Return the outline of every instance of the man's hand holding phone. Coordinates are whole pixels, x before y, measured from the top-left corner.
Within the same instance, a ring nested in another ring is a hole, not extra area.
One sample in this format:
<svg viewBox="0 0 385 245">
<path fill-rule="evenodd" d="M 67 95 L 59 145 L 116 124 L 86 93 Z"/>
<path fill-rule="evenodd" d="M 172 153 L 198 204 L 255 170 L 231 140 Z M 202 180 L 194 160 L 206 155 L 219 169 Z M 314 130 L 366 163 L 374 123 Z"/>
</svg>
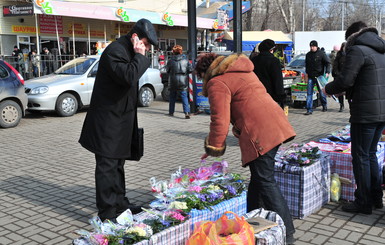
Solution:
<svg viewBox="0 0 385 245">
<path fill-rule="evenodd" d="M 143 42 L 138 38 L 137 34 L 134 33 L 132 36 L 131 41 L 133 45 L 134 51 L 135 53 L 139 53 L 143 55 L 145 55 L 146 48 Z"/>
</svg>

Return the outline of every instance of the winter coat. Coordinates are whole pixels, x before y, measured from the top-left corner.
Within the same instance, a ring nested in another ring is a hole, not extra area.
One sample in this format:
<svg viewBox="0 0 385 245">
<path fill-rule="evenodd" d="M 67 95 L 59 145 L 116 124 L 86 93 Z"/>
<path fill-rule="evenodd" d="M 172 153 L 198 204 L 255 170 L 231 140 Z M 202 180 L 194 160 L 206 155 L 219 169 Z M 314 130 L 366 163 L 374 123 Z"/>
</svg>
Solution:
<svg viewBox="0 0 385 245">
<path fill-rule="evenodd" d="M 293 139 L 296 135 L 284 112 L 268 93 L 263 85 L 253 71 L 254 67 L 248 57 L 242 54 L 233 54 L 227 57 L 223 56 L 217 57 L 210 66 L 203 80 L 203 94 L 207 95 L 210 102 L 211 121 L 210 126 L 210 132 L 205 141 L 205 149 L 207 154 L 213 156 L 220 156 L 224 154 L 226 146 L 226 139 L 228 132 L 230 122 L 233 126 L 232 132 L 239 140 L 242 158 L 242 166 L 247 166 L 247 164 L 279 145 Z"/>
<path fill-rule="evenodd" d="M 169 90 L 175 91 L 176 90 L 187 90 L 188 86 L 188 73 L 191 73 L 192 67 L 191 69 L 191 65 L 185 55 L 181 54 L 179 55 L 175 55 L 171 57 L 167 63 L 167 70 L 169 82 L 168 84 L 169 88 Z"/>
<path fill-rule="evenodd" d="M 283 78 L 282 74 L 281 65 L 279 59 L 269 52 L 265 51 L 267 52 L 262 52 L 258 55 L 253 57 L 251 60 L 254 65 L 254 72 L 265 87 L 267 91 L 276 102 L 283 108 L 284 102 L 286 97 L 283 84 Z"/>
<path fill-rule="evenodd" d="M 382 38 L 378 36 L 378 31 L 374 28 L 365 28 L 360 31 L 351 35 L 347 40 L 345 51 L 346 53 L 344 65 L 340 74 L 334 81 L 327 84 L 325 90 L 327 94 L 337 94 L 346 91 L 346 96 L 350 105 L 350 123 L 368 123 L 385 122 L 385 42 Z"/>
<path fill-rule="evenodd" d="M 305 61 L 306 67 L 306 73 L 308 74 L 309 78 L 313 78 L 313 79 L 319 76 L 324 75 L 324 73 L 330 73 L 330 61 L 325 52 L 319 49 L 318 48 L 316 52 L 309 51 L 306 55 Z"/>
<path fill-rule="evenodd" d="M 332 75 L 333 77 L 337 77 L 340 73 L 344 64 L 345 60 L 345 51 L 341 50 L 339 51 L 338 51 L 334 60 L 332 64 Z"/>
<path fill-rule="evenodd" d="M 82 146 L 95 154 L 110 158 L 121 159 L 128 159 L 131 155 L 131 147 L 133 132 L 138 130 L 137 117 L 138 85 L 139 79 L 145 72 L 151 63 L 149 59 L 141 54 L 135 53 L 129 36 L 125 35 L 106 47 L 100 59 L 98 70 L 91 99 L 90 107 L 85 119 L 79 142 Z"/>
</svg>

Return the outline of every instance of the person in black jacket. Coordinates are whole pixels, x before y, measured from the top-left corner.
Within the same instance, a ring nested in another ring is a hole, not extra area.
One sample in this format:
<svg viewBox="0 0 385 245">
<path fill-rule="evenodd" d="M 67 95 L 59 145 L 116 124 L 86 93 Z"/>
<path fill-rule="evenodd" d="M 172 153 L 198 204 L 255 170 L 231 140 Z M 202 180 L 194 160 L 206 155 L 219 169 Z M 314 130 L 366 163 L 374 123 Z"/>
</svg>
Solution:
<svg viewBox="0 0 385 245">
<path fill-rule="evenodd" d="M 252 57 L 251 60 L 254 65 L 254 72 L 263 84 L 270 95 L 283 109 L 286 95 L 284 91 L 282 71 L 280 61 L 273 54 L 275 46 L 275 42 L 270 39 L 265 39 L 259 44 L 258 49 L 260 53 L 256 56 Z"/>
<path fill-rule="evenodd" d="M 112 220 L 129 208 L 134 213 L 140 212 L 141 208 L 130 203 L 126 196 L 124 167 L 125 159 L 131 159 L 135 153 L 131 151 L 132 139 L 138 130 L 137 113 L 138 89 L 138 82 L 140 78 L 151 65 L 151 61 L 144 53 L 149 50 L 151 45 L 158 45 L 156 32 L 151 22 L 146 19 L 139 19 L 129 33 L 108 45 L 101 56 L 88 112 L 85 119 L 79 142 L 85 148 L 95 154 L 96 164 L 95 176 L 96 190 L 96 205 L 98 209 L 98 216 L 103 220 L 108 219 Z"/>
<path fill-rule="evenodd" d="M 325 94 L 321 92 L 321 88 L 319 86 L 317 82 L 317 78 L 324 75 L 328 78 L 330 71 L 330 61 L 325 52 L 319 49 L 317 41 L 313 40 L 310 43 L 310 51 L 306 55 L 305 61 L 307 77 L 308 79 L 306 105 L 307 113 L 306 111 L 305 115 L 311 115 L 313 111 L 313 99 L 314 85 L 316 85 L 321 96 L 321 103 L 323 108 L 322 110 L 323 112 L 327 111 L 327 100 Z"/>
<path fill-rule="evenodd" d="M 341 45 L 340 50 L 337 52 L 335 57 L 332 63 L 332 75 L 334 78 L 338 77 L 342 69 L 343 65 L 345 61 L 345 46 L 346 42 L 343 42 Z M 339 112 L 343 112 L 344 108 L 344 95 L 342 94 L 338 96 L 338 100 L 340 104 L 340 108 Z"/>
<path fill-rule="evenodd" d="M 172 49 L 172 57 L 168 60 L 167 65 L 168 80 L 168 85 L 170 93 L 169 100 L 169 116 L 173 116 L 175 109 L 175 104 L 178 93 L 182 100 L 183 107 L 183 111 L 186 119 L 190 119 L 190 111 L 188 99 L 187 88 L 188 90 L 189 81 L 188 74 L 191 73 L 192 69 L 191 65 L 186 57 L 183 53 L 183 48 L 179 45 L 175 45 Z"/>
<path fill-rule="evenodd" d="M 338 77 L 332 82 L 327 84 L 324 90 L 328 94 L 339 94 L 346 91 L 346 97 L 350 106 L 350 120 L 351 150 L 353 171 L 357 187 L 354 202 L 349 203 L 342 206 L 342 210 L 347 212 L 358 213 L 371 214 L 373 208 L 378 209 L 383 207 L 381 183 L 380 173 L 376 154 L 378 142 L 385 126 L 385 41 L 379 35 L 377 29 L 368 26 L 361 20 L 350 25 L 346 31 L 345 35 L 346 41 L 346 48 L 345 63 Z"/>
</svg>

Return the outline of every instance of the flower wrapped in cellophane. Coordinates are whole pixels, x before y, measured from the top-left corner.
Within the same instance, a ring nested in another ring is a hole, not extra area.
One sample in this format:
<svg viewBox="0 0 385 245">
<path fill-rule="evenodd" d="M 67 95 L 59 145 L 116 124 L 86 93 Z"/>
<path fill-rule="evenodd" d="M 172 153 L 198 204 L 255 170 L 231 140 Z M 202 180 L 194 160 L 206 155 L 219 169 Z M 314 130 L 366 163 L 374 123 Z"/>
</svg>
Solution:
<svg viewBox="0 0 385 245">
<path fill-rule="evenodd" d="M 168 210 L 175 202 L 182 203 L 187 207 L 184 211 L 188 212 L 192 209 L 197 209 L 199 210 L 209 208 L 223 201 L 239 195 L 245 190 L 245 185 L 243 180 L 239 174 L 228 173 L 228 163 L 225 161 L 215 160 L 210 166 L 206 161 L 202 161 L 200 167 L 193 169 L 180 169 L 171 175 L 170 181 L 158 181 L 154 178 L 151 178 L 150 181 L 156 200 L 149 205 L 154 209 L 161 210 Z"/>
<path fill-rule="evenodd" d="M 287 164 L 303 166 L 308 166 L 312 164 L 318 160 L 321 157 L 322 153 L 318 147 L 314 147 L 310 145 L 306 144 L 294 144 L 296 143 L 292 144 L 287 147 L 280 147 L 280 148 L 276 155 L 275 160 L 282 163 Z"/>
</svg>

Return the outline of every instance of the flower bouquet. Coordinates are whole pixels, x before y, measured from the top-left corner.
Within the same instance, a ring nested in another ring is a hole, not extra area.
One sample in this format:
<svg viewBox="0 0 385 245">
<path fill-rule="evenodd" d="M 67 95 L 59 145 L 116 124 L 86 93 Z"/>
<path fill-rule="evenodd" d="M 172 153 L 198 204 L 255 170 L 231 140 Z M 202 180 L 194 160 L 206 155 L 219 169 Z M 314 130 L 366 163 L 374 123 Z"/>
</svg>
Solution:
<svg viewBox="0 0 385 245">
<path fill-rule="evenodd" d="M 207 161 L 202 161 L 201 166 L 195 169 L 180 169 L 172 174 L 170 181 L 159 181 L 157 182 L 155 178 L 151 178 L 150 180 L 156 199 L 151 205 L 152 208 L 158 210 L 164 210 L 174 206 L 176 202 L 178 206 L 182 206 L 186 212 L 190 212 L 192 209 L 196 209 L 200 210 L 209 208 L 223 201 L 240 195 L 246 188 L 244 181 L 239 174 L 228 173 L 227 170 L 228 165 L 226 161 L 215 161 L 210 165 L 206 165 Z"/>
<path fill-rule="evenodd" d="M 312 164 L 318 160 L 321 157 L 322 153 L 318 147 L 314 147 L 306 144 L 292 144 L 288 147 L 287 148 L 283 147 L 282 146 L 276 156 L 276 161 L 281 162 L 285 164 L 297 165 L 302 166 L 308 166 Z"/>
</svg>

